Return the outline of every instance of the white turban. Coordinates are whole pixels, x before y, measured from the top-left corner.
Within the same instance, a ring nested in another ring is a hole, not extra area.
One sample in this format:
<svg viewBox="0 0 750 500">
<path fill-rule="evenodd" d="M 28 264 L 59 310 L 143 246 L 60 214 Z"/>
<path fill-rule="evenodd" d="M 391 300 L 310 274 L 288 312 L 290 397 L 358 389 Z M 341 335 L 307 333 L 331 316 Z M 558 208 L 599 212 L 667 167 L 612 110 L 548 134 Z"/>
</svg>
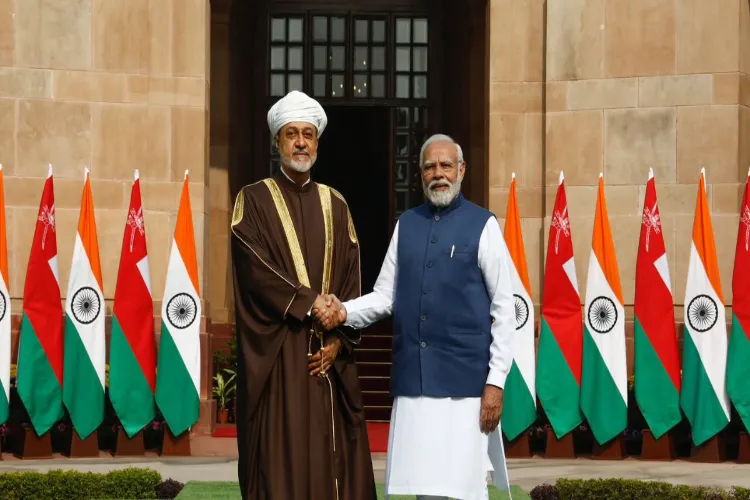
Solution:
<svg viewBox="0 0 750 500">
<path fill-rule="evenodd" d="M 274 104 L 268 112 L 267 119 L 270 131 L 273 137 L 286 124 L 297 121 L 310 123 L 316 127 L 318 139 L 321 136 L 327 124 L 327 117 L 322 107 L 316 100 L 311 98 L 304 93 L 295 90 L 290 92 Z"/>
</svg>

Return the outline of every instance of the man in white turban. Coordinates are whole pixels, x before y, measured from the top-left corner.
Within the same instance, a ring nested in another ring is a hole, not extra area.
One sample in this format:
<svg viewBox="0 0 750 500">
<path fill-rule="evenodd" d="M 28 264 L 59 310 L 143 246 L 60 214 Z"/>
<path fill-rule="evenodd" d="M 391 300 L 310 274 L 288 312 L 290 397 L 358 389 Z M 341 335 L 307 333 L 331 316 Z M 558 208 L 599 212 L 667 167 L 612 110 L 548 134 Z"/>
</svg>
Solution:
<svg viewBox="0 0 750 500">
<path fill-rule="evenodd" d="M 274 176 L 243 188 L 236 198 L 232 221 L 232 249 L 239 367 L 237 393 L 238 474 L 243 499 L 326 500 L 377 500 L 361 393 L 353 352 L 360 339 L 360 331 L 344 326 L 325 333 L 312 318 L 311 309 L 325 307 L 324 294 L 332 293 L 350 300 L 360 295 L 359 248 L 354 225 L 344 198 L 335 189 L 310 181 L 310 170 L 316 160 L 318 141 L 328 121 L 320 104 L 296 90 L 277 102 L 268 113 L 268 124 L 281 158 L 281 171 Z"/>
</svg>

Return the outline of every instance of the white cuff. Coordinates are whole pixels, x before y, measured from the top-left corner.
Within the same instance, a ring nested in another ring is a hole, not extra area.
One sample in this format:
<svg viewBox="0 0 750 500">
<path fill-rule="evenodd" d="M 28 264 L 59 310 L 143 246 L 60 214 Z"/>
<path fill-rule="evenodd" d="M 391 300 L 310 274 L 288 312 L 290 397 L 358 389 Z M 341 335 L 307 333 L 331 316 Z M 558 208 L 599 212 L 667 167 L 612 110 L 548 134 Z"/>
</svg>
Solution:
<svg viewBox="0 0 750 500">
<path fill-rule="evenodd" d="M 487 376 L 486 384 L 495 386 L 501 389 L 504 389 L 504 384 L 508 375 L 498 370 L 490 370 L 488 377 Z"/>
</svg>

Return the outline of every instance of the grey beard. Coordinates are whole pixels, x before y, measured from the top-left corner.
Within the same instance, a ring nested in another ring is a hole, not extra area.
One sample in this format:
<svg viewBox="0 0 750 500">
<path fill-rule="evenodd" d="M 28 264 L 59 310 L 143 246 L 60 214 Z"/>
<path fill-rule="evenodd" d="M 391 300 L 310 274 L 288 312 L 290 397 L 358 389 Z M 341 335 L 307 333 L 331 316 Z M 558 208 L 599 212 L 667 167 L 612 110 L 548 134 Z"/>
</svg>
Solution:
<svg viewBox="0 0 750 500">
<path fill-rule="evenodd" d="M 458 178 L 454 184 L 444 180 L 438 181 L 432 181 L 429 185 L 423 184 L 423 189 L 425 196 L 430 203 L 438 207 L 447 207 L 459 193 L 461 185 L 461 180 Z M 435 191 L 430 188 L 438 185 L 447 185 L 451 187 L 446 191 Z"/>
<path fill-rule="evenodd" d="M 280 155 L 281 159 L 281 164 L 286 167 L 301 173 L 305 173 L 309 171 L 315 163 L 318 155 L 311 155 L 308 162 L 300 162 L 293 159 L 293 156 L 287 157 L 283 155 Z"/>
</svg>

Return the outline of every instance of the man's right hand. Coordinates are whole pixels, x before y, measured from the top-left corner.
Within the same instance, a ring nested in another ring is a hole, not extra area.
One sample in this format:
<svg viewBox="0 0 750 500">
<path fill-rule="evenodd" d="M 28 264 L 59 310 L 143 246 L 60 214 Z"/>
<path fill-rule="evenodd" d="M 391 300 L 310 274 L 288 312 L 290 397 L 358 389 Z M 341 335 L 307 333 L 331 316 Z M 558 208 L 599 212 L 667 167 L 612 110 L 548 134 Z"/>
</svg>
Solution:
<svg viewBox="0 0 750 500">
<path fill-rule="evenodd" d="M 337 327 L 344 323 L 347 317 L 347 313 L 345 308 L 338 298 L 332 294 L 319 296 L 313 306 L 312 312 L 319 324 L 327 331 Z M 317 304 L 321 298 L 323 302 L 323 307 Z"/>
</svg>

